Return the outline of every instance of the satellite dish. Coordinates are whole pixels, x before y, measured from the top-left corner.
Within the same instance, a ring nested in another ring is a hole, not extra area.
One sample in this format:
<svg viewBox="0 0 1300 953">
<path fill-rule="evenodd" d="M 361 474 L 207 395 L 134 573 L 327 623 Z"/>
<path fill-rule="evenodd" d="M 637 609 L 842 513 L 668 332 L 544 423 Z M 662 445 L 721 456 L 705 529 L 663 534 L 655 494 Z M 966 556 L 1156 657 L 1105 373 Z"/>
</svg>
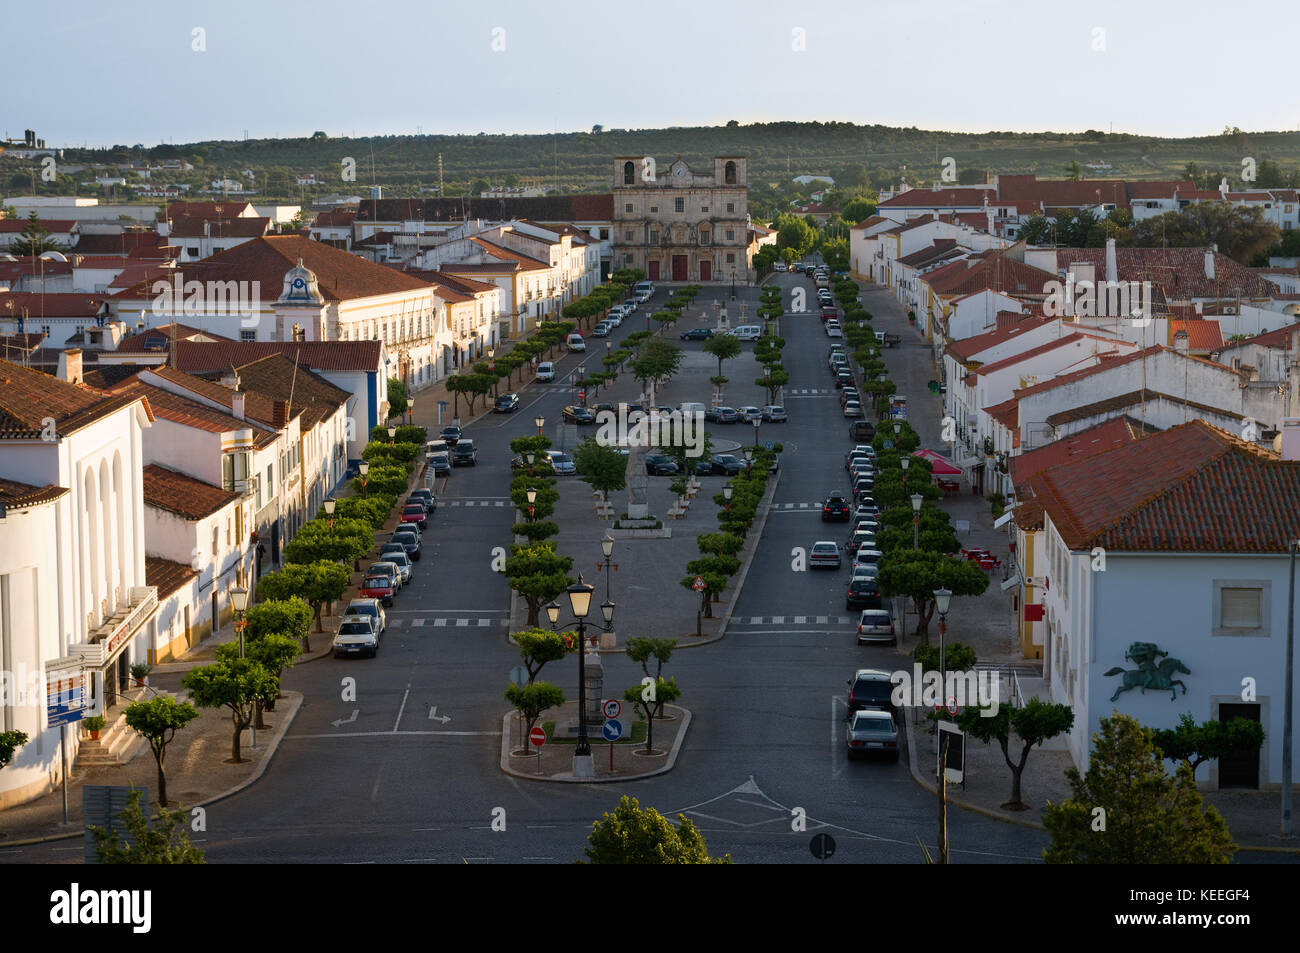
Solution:
<svg viewBox="0 0 1300 953">
<path fill-rule="evenodd" d="M 62 262 L 66 263 L 69 260 L 66 256 L 59 252 L 51 250 L 43 253 L 39 256 L 42 259 Z"/>
</svg>

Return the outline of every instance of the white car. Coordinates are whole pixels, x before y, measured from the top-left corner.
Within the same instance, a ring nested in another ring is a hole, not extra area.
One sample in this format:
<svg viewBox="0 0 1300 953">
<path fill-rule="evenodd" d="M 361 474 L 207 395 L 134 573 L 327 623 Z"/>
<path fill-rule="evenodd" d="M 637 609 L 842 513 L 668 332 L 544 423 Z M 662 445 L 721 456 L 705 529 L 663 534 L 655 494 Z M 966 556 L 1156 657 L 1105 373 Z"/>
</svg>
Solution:
<svg viewBox="0 0 1300 953">
<path fill-rule="evenodd" d="M 774 266 L 774 272 L 787 272 L 787 267 L 784 262 L 776 262 Z"/>
<path fill-rule="evenodd" d="M 572 475 L 576 473 L 576 466 L 572 458 L 565 452 L 553 450 L 546 451 L 548 459 L 554 471 L 558 475 Z"/>
<path fill-rule="evenodd" d="M 825 567 L 838 569 L 841 565 L 840 546 L 833 541 L 816 541 L 810 550 L 809 563 L 809 568 Z"/>
<path fill-rule="evenodd" d="M 629 315 L 637 311 L 639 302 L 637 298 L 634 296 L 623 302 L 624 316 Z"/>
<path fill-rule="evenodd" d="M 554 381 L 554 364 L 551 362 L 542 362 L 537 365 L 536 379 L 539 381 Z"/>
<path fill-rule="evenodd" d="M 860 402 L 853 400 L 846 401 L 843 411 L 844 418 L 859 418 L 863 417 L 863 412 Z"/>
<path fill-rule="evenodd" d="M 843 334 L 839 325 L 828 322 L 826 328 L 826 333 L 829 338 L 842 338 Z"/>
<path fill-rule="evenodd" d="M 612 309 L 604 320 L 604 323 L 611 327 L 617 327 L 621 325 L 623 319 L 626 315 L 626 313 L 617 309 Z"/>
</svg>

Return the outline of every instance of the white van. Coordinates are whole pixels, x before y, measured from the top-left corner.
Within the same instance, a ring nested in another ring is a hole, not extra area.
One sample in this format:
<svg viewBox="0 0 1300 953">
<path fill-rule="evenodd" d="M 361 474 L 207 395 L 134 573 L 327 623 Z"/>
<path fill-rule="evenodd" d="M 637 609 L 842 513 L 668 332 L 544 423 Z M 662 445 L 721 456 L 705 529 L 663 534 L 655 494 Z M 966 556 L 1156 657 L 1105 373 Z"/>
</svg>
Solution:
<svg viewBox="0 0 1300 953">
<path fill-rule="evenodd" d="M 707 410 L 705 404 L 697 402 L 684 402 L 679 406 L 684 417 L 698 415 L 702 416 Z"/>
<path fill-rule="evenodd" d="M 566 346 L 569 351 L 574 352 L 584 352 L 586 349 L 585 341 L 582 335 L 577 333 L 571 333 L 566 340 Z"/>
<path fill-rule="evenodd" d="M 761 335 L 761 328 L 755 324 L 735 327 L 732 333 L 741 341 L 755 341 L 759 339 Z"/>
<path fill-rule="evenodd" d="M 642 281 L 635 284 L 633 289 L 640 301 L 644 302 L 653 296 L 655 288 L 652 282 L 648 281 Z"/>
<path fill-rule="evenodd" d="M 536 376 L 536 380 L 541 381 L 554 381 L 554 364 L 551 362 L 540 362 L 537 367 Z"/>
</svg>

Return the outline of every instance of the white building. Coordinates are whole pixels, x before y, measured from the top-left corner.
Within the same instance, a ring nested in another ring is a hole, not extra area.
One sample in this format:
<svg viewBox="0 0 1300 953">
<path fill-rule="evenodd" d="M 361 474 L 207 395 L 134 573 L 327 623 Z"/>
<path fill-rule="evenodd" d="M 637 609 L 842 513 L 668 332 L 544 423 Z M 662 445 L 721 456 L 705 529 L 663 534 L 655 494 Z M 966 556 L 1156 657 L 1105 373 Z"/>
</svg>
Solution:
<svg viewBox="0 0 1300 953">
<path fill-rule="evenodd" d="M 78 657 L 86 669 L 93 712 L 102 710 L 129 678 L 129 664 L 146 658 L 145 638 L 157 606 L 157 591 L 146 583 L 143 486 L 144 436 L 154 419 L 146 399 L 137 395 L 110 395 L 80 386 L 79 352 L 68 351 L 60 378 L 7 362 L 0 362 L 0 481 L 5 510 L 0 519 L 0 672 L 37 671 L 56 661 Z M 0 775 L 0 806 L 19 803 L 52 789 L 60 779 L 59 729 L 48 729 L 42 684 L 36 699 L 5 698 L 0 704 L 0 730 L 19 729 L 31 738 Z M 68 759 L 75 757 L 78 740 L 76 730 L 68 732 Z"/>
</svg>

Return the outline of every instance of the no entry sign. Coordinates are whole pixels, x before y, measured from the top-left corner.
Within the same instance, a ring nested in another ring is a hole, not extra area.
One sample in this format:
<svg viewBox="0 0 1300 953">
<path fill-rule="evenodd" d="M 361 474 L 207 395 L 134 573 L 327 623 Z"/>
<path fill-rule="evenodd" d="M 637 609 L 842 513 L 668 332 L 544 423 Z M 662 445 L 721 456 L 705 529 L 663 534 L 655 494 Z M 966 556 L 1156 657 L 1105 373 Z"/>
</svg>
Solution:
<svg viewBox="0 0 1300 953">
<path fill-rule="evenodd" d="M 535 747 L 540 748 L 546 743 L 546 734 L 542 727 L 538 726 L 533 728 L 529 734 L 529 740 Z"/>
</svg>

